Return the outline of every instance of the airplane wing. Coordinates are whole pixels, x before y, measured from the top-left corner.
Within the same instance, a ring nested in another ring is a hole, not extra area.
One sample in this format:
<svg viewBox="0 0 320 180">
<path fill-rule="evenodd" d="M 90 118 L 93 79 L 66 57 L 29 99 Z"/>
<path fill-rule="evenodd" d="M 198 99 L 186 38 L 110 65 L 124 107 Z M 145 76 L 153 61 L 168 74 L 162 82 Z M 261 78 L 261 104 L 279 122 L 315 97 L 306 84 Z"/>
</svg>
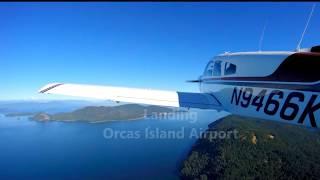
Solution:
<svg viewBox="0 0 320 180">
<path fill-rule="evenodd" d="M 73 96 L 91 98 L 121 102 L 144 104 L 163 106 L 176 107 L 198 108 L 201 109 L 215 109 L 219 110 L 222 109 L 220 102 L 211 94 L 203 93 L 182 92 L 172 91 L 154 90 L 148 89 L 128 88 L 124 87 L 102 86 L 93 85 L 77 84 L 52 83 L 45 86 L 39 90 L 39 93 L 48 94 L 53 94 Z"/>
</svg>

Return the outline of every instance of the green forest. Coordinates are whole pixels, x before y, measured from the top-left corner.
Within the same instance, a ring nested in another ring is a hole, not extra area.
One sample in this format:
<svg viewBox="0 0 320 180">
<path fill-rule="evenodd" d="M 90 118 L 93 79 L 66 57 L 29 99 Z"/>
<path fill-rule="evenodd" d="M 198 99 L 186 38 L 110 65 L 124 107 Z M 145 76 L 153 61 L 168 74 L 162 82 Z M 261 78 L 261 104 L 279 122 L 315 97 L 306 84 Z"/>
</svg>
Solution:
<svg viewBox="0 0 320 180">
<path fill-rule="evenodd" d="M 221 119 L 209 125 L 209 128 L 203 135 L 194 145 L 190 151 L 188 156 L 181 165 L 180 174 L 181 179 L 275 179 L 318 179 L 320 176 L 320 130 L 294 125 L 277 122 L 231 115 Z M 215 131 L 229 131 L 237 129 L 238 133 L 237 137 L 209 139 L 205 134 Z"/>
</svg>

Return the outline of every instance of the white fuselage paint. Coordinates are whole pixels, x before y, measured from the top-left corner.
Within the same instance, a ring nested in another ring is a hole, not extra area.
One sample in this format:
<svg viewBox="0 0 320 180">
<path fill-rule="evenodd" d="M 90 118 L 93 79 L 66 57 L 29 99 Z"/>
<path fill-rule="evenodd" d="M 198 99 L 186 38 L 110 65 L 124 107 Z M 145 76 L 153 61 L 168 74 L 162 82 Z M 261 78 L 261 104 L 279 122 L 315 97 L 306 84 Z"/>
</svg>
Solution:
<svg viewBox="0 0 320 180">
<path fill-rule="evenodd" d="M 205 70 L 204 75 L 200 76 L 200 92 L 213 94 L 222 105 L 224 110 L 234 114 L 272 120 L 294 124 L 301 124 L 312 127 L 320 126 L 320 103 L 319 92 L 313 92 L 309 90 L 320 82 L 306 83 L 301 82 L 257 81 L 219 80 L 219 78 L 228 77 L 224 75 L 224 70 L 221 66 L 221 76 L 211 76 L 206 73 L 209 64 L 216 61 L 229 62 L 235 64 L 237 67 L 237 72 L 231 76 L 234 77 L 261 77 L 269 75 L 273 73 L 288 55 L 293 54 L 289 52 L 285 52 L 274 55 L 258 54 L 241 54 L 241 53 L 229 55 L 228 54 L 216 56 L 213 60 L 208 63 Z M 266 84 L 280 84 L 291 85 L 291 87 L 302 85 L 311 87 L 308 90 L 289 88 L 270 88 L 270 86 L 266 86 Z"/>
<path fill-rule="evenodd" d="M 224 110 L 234 114 L 246 116 L 250 116 L 264 119 L 268 119 L 278 121 L 286 122 L 294 124 L 303 124 L 307 126 L 314 127 L 311 123 L 309 114 L 305 117 L 301 117 L 308 103 L 313 95 L 317 97 L 316 98 L 313 104 L 319 104 L 320 102 L 319 93 L 315 92 L 301 91 L 296 90 L 280 89 L 267 88 L 261 87 L 239 86 L 232 85 L 214 84 L 209 84 L 205 83 L 201 83 L 201 92 L 208 93 L 212 93 L 218 100 L 224 108 Z M 283 106 L 288 97 L 288 95 L 293 93 L 299 93 L 303 94 L 303 100 L 296 97 L 292 97 L 289 103 L 296 104 L 298 108 L 297 113 L 292 120 L 283 119 L 280 115 L 282 108 L 286 108 L 284 114 L 289 116 L 293 113 L 294 109 L 289 106 L 287 108 Z M 268 110 L 274 110 L 275 113 L 269 114 L 265 113 L 265 109 L 267 105 L 267 102 L 271 92 L 278 90 L 283 92 L 282 98 L 280 95 L 274 95 L 271 99 L 279 103 L 277 110 L 275 110 L 276 106 L 272 103 L 269 103 Z M 252 105 L 254 98 L 258 96 L 261 91 L 265 90 L 264 98 L 261 97 L 262 101 L 261 103 L 261 107 L 257 112 L 257 106 Z M 319 124 L 320 110 L 314 112 L 315 121 L 318 126 Z M 246 88 L 253 89 L 251 94 L 248 90 L 246 93 L 246 97 L 252 97 L 247 100 L 243 99 L 243 95 Z M 237 96 L 232 98 L 234 94 L 235 88 L 237 92 Z M 235 98 L 239 98 L 238 105 Z M 300 118 L 302 118 L 302 122 L 298 122 Z M 242 94 L 239 93 L 242 88 Z"/>
</svg>

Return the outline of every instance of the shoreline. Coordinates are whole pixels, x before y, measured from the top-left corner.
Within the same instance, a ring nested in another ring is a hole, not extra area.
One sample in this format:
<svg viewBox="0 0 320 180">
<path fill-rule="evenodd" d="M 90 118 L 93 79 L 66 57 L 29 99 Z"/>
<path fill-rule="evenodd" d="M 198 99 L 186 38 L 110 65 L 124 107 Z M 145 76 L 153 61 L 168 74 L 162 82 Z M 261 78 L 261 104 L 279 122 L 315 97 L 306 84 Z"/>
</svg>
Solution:
<svg viewBox="0 0 320 180">
<path fill-rule="evenodd" d="M 46 122 L 65 122 L 69 123 L 74 122 L 89 123 L 93 124 L 100 123 L 117 122 L 128 121 L 134 121 L 143 120 L 147 117 L 143 116 L 141 117 L 133 118 L 129 119 L 117 120 L 106 120 L 94 121 L 78 120 L 42 120 L 32 119 L 31 117 L 27 118 L 32 121 L 41 122 L 39 123 Z M 18 118 L 18 116 L 15 117 Z"/>
<path fill-rule="evenodd" d="M 128 119 L 118 120 L 108 120 L 94 121 L 88 121 L 88 123 L 93 123 L 91 124 L 100 123 L 113 122 L 117 122 L 121 121 L 119 122 L 124 121 L 131 121 L 144 120 L 145 118 L 145 116 L 143 116 L 141 117 Z"/>
</svg>

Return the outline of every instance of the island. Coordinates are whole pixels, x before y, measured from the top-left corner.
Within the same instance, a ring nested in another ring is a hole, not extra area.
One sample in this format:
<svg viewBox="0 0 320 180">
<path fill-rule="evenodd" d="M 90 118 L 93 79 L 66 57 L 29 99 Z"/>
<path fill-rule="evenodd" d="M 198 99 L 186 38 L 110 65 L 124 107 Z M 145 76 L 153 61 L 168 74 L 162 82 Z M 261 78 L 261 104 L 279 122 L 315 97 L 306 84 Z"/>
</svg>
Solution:
<svg viewBox="0 0 320 180">
<path fill-rule="evenodd" d="M 181 179 L 276 179 L 316 179 L 320 177 L 320 131 L 317 129 L 312 129 L 300 126 L 277 122 L 231 115 L 221 119 L 209 125 L 209 129 L 202 135 L 193 146 L 190 151 L 187 158 L 181 163 L 180 174 Z M 222 138 L 212 138 L 211 134 L 214 132 L 231 132 L 236 130 L 238 136 L 221 136 Z"/>
<path fill-rule="evenodd" d="M 70 112 L 59 113 L 53 114 L 49 114 L 44 112 L 40 112 L 30 117 L 31 120 L 44 121 L 73 121 L 94 122 L 102 122 L 120 120 L 132 120 L 141 119 L 154 113 L 167 113 L 174 112 L 176 109 L 171 108 L 156 106 L 146 106 L 135 104 L 124 104 L 126 105 L 112 106 L 89 106 Z"/>
<path fill-rule="evenodd" d="M 8 113 L 4 115 L 7 117 L 13 117 L 28 116 L 35 115 L 35 113 L 33 112 L 14 112 L 12 113 Z"/>
</svg>

